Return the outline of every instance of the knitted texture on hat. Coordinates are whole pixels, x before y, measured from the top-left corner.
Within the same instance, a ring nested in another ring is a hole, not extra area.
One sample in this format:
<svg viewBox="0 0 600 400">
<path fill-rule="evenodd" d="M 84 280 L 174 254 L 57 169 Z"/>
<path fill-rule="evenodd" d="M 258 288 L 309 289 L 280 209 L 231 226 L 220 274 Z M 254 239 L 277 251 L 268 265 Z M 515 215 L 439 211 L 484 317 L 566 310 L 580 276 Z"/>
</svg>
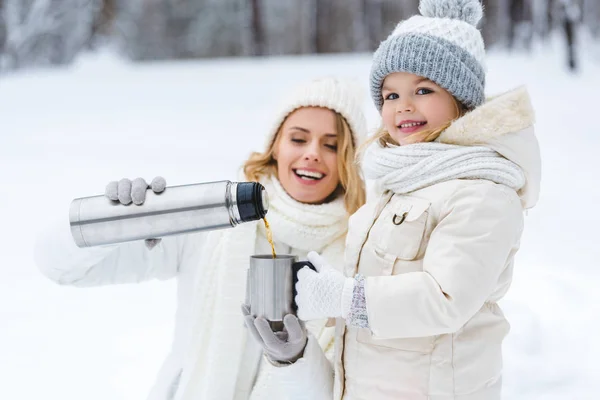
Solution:
<svg viewBox="0 0 600 400">
<path fill-rule="evenodd" d="M 371 95 L 377 108 L 381 110 L 383 103 L 381 88 L 386 75 L 396 72 L 407 72 L 427 78 L 445 89 L 468 108 L 473 108 L 484 103 L 485 73 L 485 51 L 482 37 L 476 25 L 483 15 L 483 9 L 479 0 L 421 0 L 419 8 L 421 14 L 400 22 L 388 38 L 382 42 L 374 55 L 370 83 Z"/>
<path fill-rule="evenodd" d="M 325 77 L 304 83 L 298 86 L 285 97 L 279 107 L 271 129 L 267 137 L 266 144 L 267 149 L 272 143 L 279 129 L 289 114 L 302 107 L 321 107 L 330 109 L 340 114 L 344 117 L 350 128 L 355 146 L 359 146 L 366 135 L 367 124 L 363 111 L 364 92 L 354 81 L 331 77 Z"/>
</svg>

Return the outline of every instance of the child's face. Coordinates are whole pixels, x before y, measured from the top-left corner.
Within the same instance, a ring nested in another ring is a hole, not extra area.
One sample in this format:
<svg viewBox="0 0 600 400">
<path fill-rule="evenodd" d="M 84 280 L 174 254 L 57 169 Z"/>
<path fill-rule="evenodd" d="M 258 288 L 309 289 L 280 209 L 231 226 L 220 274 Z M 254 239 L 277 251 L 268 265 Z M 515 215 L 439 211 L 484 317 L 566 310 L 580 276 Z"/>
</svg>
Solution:
<svg viewBox="0 0 600 400">
<path fill-rule="evenodd" d="M 308 107 L 303 107 L 290 114 L 282 125 L 274 153 L 277 164 L 278 177 L 283 187 L 290 196 L 301 203 L 317 204 L 322 203 L 337 188 L 339 181 L 337 147 L 338 140 L 336 130 L 336 121 L 334 112 L 326 108 Z"/>
<path fill-rule="evenodd" d="M 457 111 L 454 99 L 450 93 L 428 79 L 407 72 L 397 72 L 389 75 L 384 80 L 382 88 L 383 105 L 381 113 L 384 126 L 391 136 L 401 145 L 415 142 L 413 138 L 407 139 L 411 135 L 424 130 L 434 130 L 438 128 L 457 117 Z"/>
</svg>

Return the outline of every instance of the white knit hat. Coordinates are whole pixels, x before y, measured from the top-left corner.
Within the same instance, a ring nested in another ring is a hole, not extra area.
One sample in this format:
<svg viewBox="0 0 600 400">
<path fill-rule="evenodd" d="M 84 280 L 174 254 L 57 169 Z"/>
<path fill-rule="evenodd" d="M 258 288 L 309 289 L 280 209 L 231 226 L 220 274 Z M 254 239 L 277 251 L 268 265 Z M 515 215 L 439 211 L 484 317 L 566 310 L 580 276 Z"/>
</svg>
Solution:
<svg viewBox="0 0 600 400">
<path fill-rule="evenodd" d="M 299 85 L 283 98 L 266 141 L 267 148 L 272 144 L 278 131 L 288 115 L 301 107 L 321 107 L 331 109 L 342 115 L 349 125 L 355 146 L 358 147 L 366 136 L 367 123 L 363 111 L 363 102 L 365 94 L 356 82 L 332 77 L 323 77 Z"/>
</svg>

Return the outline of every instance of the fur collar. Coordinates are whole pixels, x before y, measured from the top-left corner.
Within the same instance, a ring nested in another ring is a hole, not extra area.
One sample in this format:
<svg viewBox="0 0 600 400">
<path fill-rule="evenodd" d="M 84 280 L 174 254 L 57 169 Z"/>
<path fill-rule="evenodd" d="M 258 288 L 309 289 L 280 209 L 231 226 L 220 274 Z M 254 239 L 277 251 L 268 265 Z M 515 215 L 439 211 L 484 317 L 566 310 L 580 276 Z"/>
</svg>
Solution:
<svg viewBox="0 0 600 400">
<path fill-rule="evenodd" d="M 503 135 L 524 130 L 534 124 L 534 113 L 529 94 L 524 86 L 515 89 L 497 96 L 489 98 L 485 103 L 452 123 L 440 136 L 438 141 L 442 143 L 462 145 L 478 145 Z"/>
<path fill-rule="evenodd" d="M 539 197 L 541 177 L 541 162 L 539 145 L 533 129 L 535 117 L 529 94 L 526 88 L 522 86 L 500 95 L 490 98 L 482 105 L 453 122 L 440 136 L 437 140 L 442 143 L 469 146 L 484 146 L 492 149 L 521 167 L 526 177 L 526 183 L 518 192 L 524 208 L 531 208 L 536 204 Z"/>
</svg>

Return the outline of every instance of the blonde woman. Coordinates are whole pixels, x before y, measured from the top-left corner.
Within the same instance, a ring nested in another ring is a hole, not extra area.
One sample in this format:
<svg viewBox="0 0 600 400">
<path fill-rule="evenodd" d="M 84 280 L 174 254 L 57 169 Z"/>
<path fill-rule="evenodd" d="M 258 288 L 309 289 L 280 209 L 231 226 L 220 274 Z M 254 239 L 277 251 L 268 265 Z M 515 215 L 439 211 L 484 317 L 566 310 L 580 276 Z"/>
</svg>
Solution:
<svg viewBox="0 0 600 400">
<path fill-rule="evenodd" d="M 110 284 L 140 282 L 151 279 L 178 279 L 178 296 L 175 333 L 171 352 L 165 361 L 148 399 L 155 400 L 211 400 L 285 398 L 279 393 L 278 370 L 267 357 L 262 357 L 262 348 L 249 338 L 239 309 L 244 300 L 246 271 L 250 254 L 271 253 L 264 226 L 262 221 L 239 226 L 234 229 L 185 235 L 149 242 L 137 242 L 91 249 L 78 249 L 71 239 L 67 225 L 39 237 L 36 249 L 36 261 L 43 273 L 58 283 L 84 287 Z M 361 109 L 362 100 L 353 86 L 333 78 L 324 78 L 301 85 L 286 97 L 275 119 L 273 130 L 268 133 L 266 151 L 252 154 L 242 167 L 246 179 L 260 181 L 268 191 L 270 203 L 268 218 L 272 229 L 276 252 L 283 254 L 294 254 L 305 260 L 308 250 L 318 249 L 331 260 L 342 261 L 348 219 L 365 201 L 364 185 L 354 160 L 356 148 L 364 135 L 366 123 Z M 292 329 L 301 352 L 307 346 L 317 346 L 325 352 L 332 344 L 333 334 L 324 321 L 312 321 L 306 328 L 297 320 L 288 318 L 285 325 Z M 143 203 L 148 185 L 139 178 L 133 182 L 123 180 L 107 185 L 106 196 L 124 203 Z M 153 180 L 152 189 L 163 190 L 165 181 Z M 297 360 L 301 354 L 284 354 Z"/>
</svg>

